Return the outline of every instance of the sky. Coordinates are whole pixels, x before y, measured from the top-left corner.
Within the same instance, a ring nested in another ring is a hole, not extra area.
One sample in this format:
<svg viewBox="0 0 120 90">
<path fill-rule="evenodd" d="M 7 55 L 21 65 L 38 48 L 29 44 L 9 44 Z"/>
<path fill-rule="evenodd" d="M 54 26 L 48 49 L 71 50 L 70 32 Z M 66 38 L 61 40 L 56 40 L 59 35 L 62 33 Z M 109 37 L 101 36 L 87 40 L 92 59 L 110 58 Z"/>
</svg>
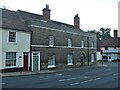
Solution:
<svg viewBox="0 0 120 90">
<path fill-rule="evenodd" d="M 97 31 L 102 27 L 107 28 L 111 28 L 111 34 L 113 37 L 113 31 L 114 29 L 118 29 L 118 4 L 119 0 L 0 0 L 0 7 L 4 6 L 8 9 L 16 11 L 19 10 L 27 11 L 33 13 L 42 15 L 42 9 L 45 8 L 46 4 L 48 4 L 50 9 L 51 9 L 51 19 L 57 21 L 65 23 L 72 25 L 74 25 L 74 19 L 73 19 L 76 14 L 78 14 L 80 18 L 80 28 L 85 31 L 90 30 L 97 30 Z"/>
</svg>

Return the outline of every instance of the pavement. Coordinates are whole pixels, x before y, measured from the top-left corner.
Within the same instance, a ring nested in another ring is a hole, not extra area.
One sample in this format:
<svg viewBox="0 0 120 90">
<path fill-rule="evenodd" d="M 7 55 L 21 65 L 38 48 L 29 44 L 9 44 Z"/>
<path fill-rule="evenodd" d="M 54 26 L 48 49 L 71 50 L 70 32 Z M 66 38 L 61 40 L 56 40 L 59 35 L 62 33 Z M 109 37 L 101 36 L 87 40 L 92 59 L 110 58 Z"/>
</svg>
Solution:
<svg viewBox="0 0 120 90">
<path fill-rule="evenodd" d="M 25 71 L 21 72 L 11 72 L 1 73 L 0 76 L 1 77 L 3 78 L 8 77 L 23 76 L 28 75 L 43 74 L 47 73 L 45 74 L 50 73 L 62 71 L 73 69 L 84 69 L 82 70 L 92 67 L 90 68 L 101 67 L 105 67 L 108 65 L 104 65 L 102 66 L 100 62 L 97 62 L 97 64 L 95 64 L 87 66 L 78 67 L 72 68 L 65 68 L 59 69 L 47 70 L 43 70 L 34 72 L 30 71 L 24 72 Z"/>
</svg>

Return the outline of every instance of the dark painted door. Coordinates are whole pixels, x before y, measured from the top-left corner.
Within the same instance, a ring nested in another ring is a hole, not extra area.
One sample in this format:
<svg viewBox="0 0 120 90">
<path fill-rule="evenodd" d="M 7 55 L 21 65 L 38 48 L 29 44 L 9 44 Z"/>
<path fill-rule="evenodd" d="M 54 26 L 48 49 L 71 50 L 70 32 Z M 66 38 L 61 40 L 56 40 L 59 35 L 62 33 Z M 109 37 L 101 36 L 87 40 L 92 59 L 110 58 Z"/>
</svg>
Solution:
<svg viewBox="0 0 120 90">
<path fill-rule="evenodd" d="M 38 53 L 33 53 L 33 71 L 38 71 L 38 62 L 39 58 Z"/>
<path fill-rule="evenodd" d="M 24 53 L 24 71 L 28 71 L 28 53 Z"/>
</svg>

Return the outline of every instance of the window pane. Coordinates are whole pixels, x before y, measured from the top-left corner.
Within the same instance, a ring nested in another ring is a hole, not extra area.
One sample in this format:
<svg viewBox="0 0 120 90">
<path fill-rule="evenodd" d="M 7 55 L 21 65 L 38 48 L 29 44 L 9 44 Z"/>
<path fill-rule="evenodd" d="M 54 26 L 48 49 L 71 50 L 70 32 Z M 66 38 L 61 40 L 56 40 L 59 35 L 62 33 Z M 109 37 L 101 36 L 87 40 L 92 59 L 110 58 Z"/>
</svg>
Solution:
<svg viewBox="0 0 120 90">
<path fill-rule="evenodd" d="M 54 37 L 53 36 L 49 36 L 49 46 L 54 46 Z"/>
<path fill-rule="evenodd" d="M 48 66 L 53 66 L 51 65 L 55 66 L 55 56 L 53 55 L 54 56 L 50 56 L 48 62 Z"/>
<path fill-rule="evenodd" d="M 84 41 L 82 39 L 81 43 L 81 47 L 84 47 Z"/>
<path fill-rule="evenodd" d="M 73 57 L 70 53 L 68 56 L 68 65 L 74 64 L 73 63 Z"/>
<path fill-rule="evenodd" d="M 6 52 L 6 66 L 16 66 L 16 52 Z"/>
<path fill-rule="evenodd" d="M 71 47 L 72 45 L 72 40 L 70 39 L 68 39 L 68 47 Z"/>
<path fill-rule="evenodd" d="M 9 42 L 16 42 L 16 32 L 9 32 Z"/>
</svg>

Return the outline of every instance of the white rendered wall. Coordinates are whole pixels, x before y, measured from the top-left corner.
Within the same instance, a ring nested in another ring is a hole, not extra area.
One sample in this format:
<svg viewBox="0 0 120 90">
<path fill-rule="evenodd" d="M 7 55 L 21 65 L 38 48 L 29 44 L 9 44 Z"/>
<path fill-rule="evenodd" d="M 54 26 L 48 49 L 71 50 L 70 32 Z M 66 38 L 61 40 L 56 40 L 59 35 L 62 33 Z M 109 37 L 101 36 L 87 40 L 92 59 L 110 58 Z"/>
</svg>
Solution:
<svg viewBox="0 0 120 90">
<path fill-rule="evenodd" d="M 2 29 L 0 27 L 0 70 L 2 67 L 2 59 L 3 61 L 2 54 Z"/>
<path fill-rule="evenodd" d="M 17 43 L 9 43 L 8 40 L 8 35 L 9 31 L 14 31 L 16 30 L 3 30 L 2 37 L 2 44 L 3 48 L 2 46 L 3 52 L 2 52 L 4 55 L 3 59 L 4 61 L 3 63 L 2 61 L 3 67 L 1 68 L 12 68 L 10 67 L 5 67 L 5 54 L 7 52 L 17 52 L 17 58 L 16 67 L 23 67 L 23 52 L 30 52 L 30 33 L 28 33 L 20 31 L 15 31 L 17 32 Z M 18 57 L 22 56 L 21 57 L 21 58 Z"/>
</svg>

